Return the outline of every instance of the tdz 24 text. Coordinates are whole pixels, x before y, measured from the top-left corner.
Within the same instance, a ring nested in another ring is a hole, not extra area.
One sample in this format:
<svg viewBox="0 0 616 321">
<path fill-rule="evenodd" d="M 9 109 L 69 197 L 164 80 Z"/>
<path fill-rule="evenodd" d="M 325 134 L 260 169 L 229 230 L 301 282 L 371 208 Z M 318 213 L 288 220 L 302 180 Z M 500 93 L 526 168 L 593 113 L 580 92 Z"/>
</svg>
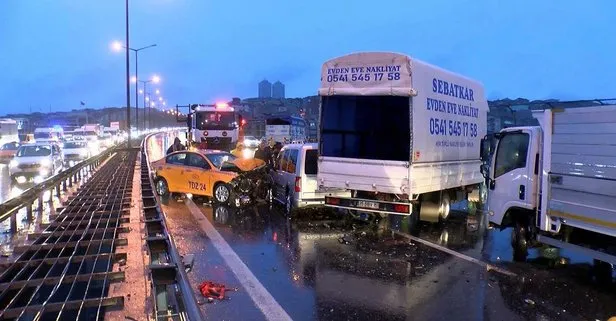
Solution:
<svg viewBox="0 0 616 321">
<path fill-rule="evenodd" d="M 382 81 L 384 78 L 390 81 L 396 80 L 400 80 L 400 72 L 392 72 L 387 74 L 383 73 L 367 73 L 351 74 L 350 79 L 352 82 L 361 81 Z M 349 77 L 348 74 L 343 74 L 339 75 L 327 75 L 327 82 L 345 82 L 349 81 Z"/>
</svg>

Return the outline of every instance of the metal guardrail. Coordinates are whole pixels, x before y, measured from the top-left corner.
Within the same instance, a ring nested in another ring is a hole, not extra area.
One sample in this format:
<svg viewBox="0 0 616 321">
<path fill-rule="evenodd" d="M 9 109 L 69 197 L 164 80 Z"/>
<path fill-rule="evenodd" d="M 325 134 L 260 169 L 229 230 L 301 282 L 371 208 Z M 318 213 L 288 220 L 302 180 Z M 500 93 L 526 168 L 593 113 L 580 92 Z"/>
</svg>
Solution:
<svg viewBox="0 0 616 321">
<path fill-rule="evenodd" d="M 192 263 L 188 263 L 188 255 L 183 259 L 179 254 L 173 238 L 168 232 L 164 214 L 160 206 L 160 201 L 154 190 L 154 183 L 150 173 L 150 163 L 147 151 L 147 140 L 152 134 L 145 137 L 142 143 L 141 160 L 141 190 L 143 201 L 143 212 L 145 224 L 145 239 L 150 258 L 149 271 L 152 290 L 152 301 L 154 306 L 155 320 L 203 320 L 204 318 L 199 308 L 192 288 L 188 280 L 186 270 L 191 268 Z"/>
<path fill-rule="evenodd" d="M 125 225 L 130 210 L 135 161 L 138 155 L 136 150 L 109 152 L 85 162 L 71 171 L 49 180 L 36 188 L 36 192 L 57 186 L 67 179 L 72 180 L 78 169 L 99 164 L 108 154 L 112 155 L 65 203 L 54 220 L 42 232 L 29 234 L 30 243 L 15 247 L 14 252 L 19 256 L 0 273 L 0 320 L 100 320 L 107 307 L 120 308 L 124 306 L 124 297 L 109 294 L 110 284 L 125 280 L 124 271 L 114 269 L 115 264 L 126 260 L 127 254 L 116 250 L 117 246 L 127 245 L 128 240 L 122 235 L 130 231 Z M 37 194 L 32 194 L 23 202 L 30 202 Z"/>
<path fill-rule="evenodd" d="M 10 232 L 13 233 L 17 232 L 17 221 L 16 214 L 23 208 L 27 208 L 27 213 L 26 217 L 29 223 L 33 221 L 33 205 L 38 199 L 38 211 L 42 212 L 44 208 L 44 192 L 50 191 L 49 200 L 50 204 L 53 200 L 54 192 L 59 197 L 62 191 L 66 192 L 68 187 L 70 187 L 84 176 L 83 170 L 91 172 L 103 162 L 116 152 L 119 148 L 115 147 L 106 150 L 99 154 L 81 162 L 65 170 L 26 190 L 19 195 L 0 204 L 0 222 L 1 222 L 11 217 Z"/>
</svg>

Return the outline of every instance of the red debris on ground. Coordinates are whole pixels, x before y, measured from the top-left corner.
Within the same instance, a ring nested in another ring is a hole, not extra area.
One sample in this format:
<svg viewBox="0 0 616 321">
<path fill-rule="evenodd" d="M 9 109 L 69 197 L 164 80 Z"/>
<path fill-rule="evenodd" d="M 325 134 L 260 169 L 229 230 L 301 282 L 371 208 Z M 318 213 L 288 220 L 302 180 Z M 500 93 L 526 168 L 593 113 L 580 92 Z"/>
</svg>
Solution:
<svg viewBox="0 0 616 321">
<path fill-rule="evenodd" d="M 223 300 L 225 297 L 225 293 L 226 289 L 225 285 L 221 284 L 219 284 L 209 281 L 204 281 L 199 285 L 199 289 L 202 295 L 207 298 L 212 298 L 220 300 Z"/>
</svg>

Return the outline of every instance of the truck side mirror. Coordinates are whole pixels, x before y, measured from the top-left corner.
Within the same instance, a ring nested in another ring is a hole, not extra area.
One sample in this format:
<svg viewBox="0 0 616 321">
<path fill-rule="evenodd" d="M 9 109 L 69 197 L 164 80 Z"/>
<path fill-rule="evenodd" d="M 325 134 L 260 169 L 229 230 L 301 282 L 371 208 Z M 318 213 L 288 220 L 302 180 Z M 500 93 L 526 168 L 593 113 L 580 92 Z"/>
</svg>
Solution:
<svg viewBox="0 0 616 321">
<path fill-rule="evenodd" d="M 489 159 L 491 147 L 491 141 L 487 135 L 481 140 L 480 145 L 480 156 L 482 161 L 487 162 Z"/>
<path fill-rule="evenodd" d="M 487 164 L 483 164 L 480 166 L 480 170 L 482 174 L 485 178 L 488 178 L 489 174 L 488 166 Z"/>
</svg>

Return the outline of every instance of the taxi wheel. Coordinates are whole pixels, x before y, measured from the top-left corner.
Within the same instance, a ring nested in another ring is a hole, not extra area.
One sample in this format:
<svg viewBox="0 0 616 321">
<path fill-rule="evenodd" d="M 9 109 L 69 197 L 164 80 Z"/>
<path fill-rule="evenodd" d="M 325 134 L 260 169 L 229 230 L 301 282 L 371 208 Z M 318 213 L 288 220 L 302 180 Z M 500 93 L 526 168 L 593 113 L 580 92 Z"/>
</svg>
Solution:
<svg viewBox="0 0 616 321">
<path fill-rule="evenodd" d="M 164 178 L 160 177 L 156 179 L 155 184 L 155 188 L 158 195 L 164 197 L 169 196 L 169 190 L 167 181 Z"/>
<path fill-rule="evenodd" d="M 214 188 L 213 197 L 216 203 L 222 204 L 228 202 L 230 198 L 231 193 L 230 189 L 228 185 L 223 183 L 218 183 Z"/>
</svg>

